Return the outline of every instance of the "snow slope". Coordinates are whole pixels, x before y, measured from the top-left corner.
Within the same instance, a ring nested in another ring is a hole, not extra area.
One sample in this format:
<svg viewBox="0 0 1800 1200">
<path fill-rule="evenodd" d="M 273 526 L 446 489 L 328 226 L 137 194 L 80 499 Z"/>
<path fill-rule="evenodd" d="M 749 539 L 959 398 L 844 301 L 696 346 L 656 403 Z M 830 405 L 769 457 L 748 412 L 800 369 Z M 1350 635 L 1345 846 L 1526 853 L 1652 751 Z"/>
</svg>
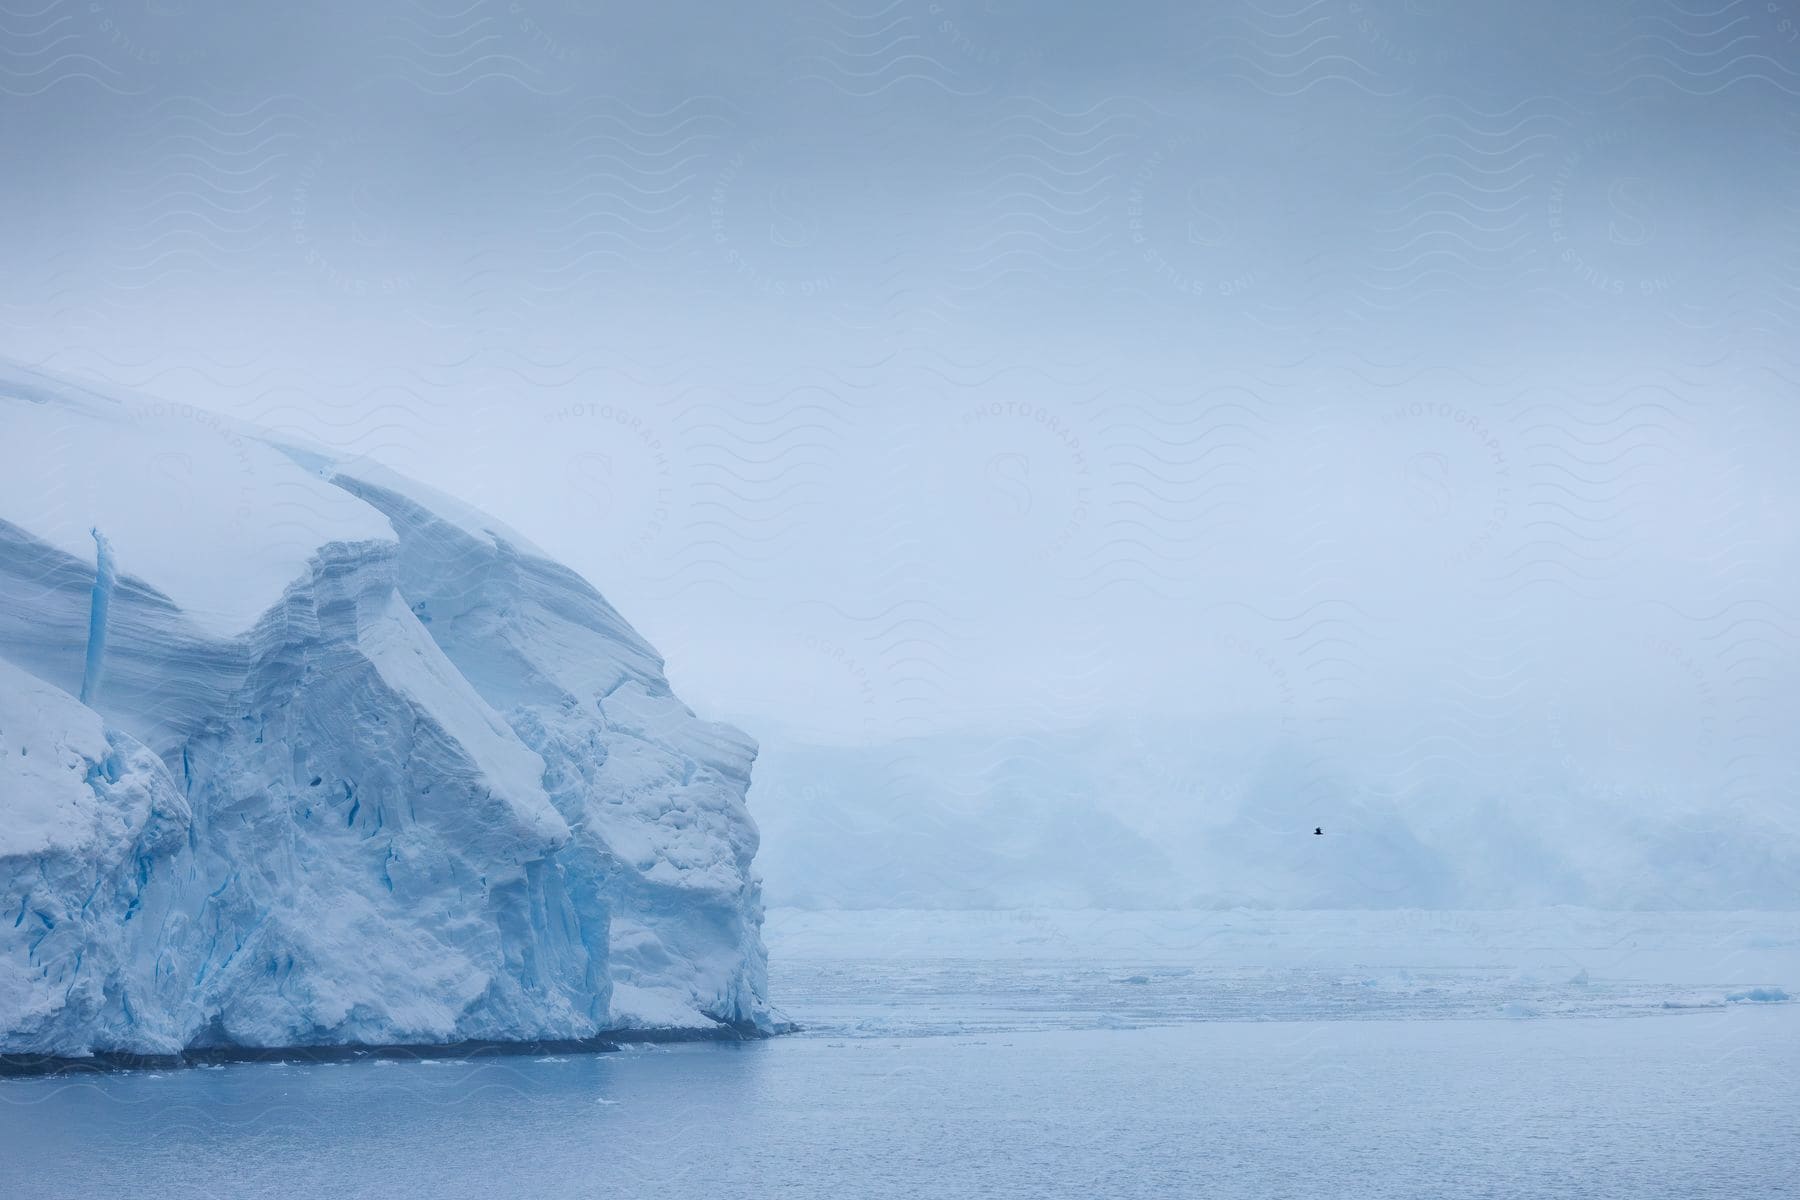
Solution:
<svg viewBox="0 0 1800 1200">
<path fill-rule="evenodd" d="M 588 583 L 483 515 L 371 464 L 346 462 L 188 407 L 112 398 L 13 365 L 0 365 L 0 879 L 0 1053 L 170 1052 L 189 1047 L 580 1038 L 623 1027 L 769 1028 L 759 888 L 750 868 L 759 837 L 744 802 L 755 745 L 735 730 L 701 721 L 670 692 L 658 656 Z"/>
</svg>

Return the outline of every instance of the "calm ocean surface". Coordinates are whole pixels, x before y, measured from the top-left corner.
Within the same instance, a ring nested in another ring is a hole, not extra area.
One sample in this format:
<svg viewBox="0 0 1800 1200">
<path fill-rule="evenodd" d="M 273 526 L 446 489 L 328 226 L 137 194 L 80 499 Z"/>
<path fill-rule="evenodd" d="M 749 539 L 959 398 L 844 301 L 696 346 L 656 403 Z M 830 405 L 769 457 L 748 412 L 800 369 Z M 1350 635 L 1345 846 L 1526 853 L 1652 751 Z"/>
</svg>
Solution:
<svg viewBox="0 0 1800 1200">
<path fill-rule="evenodd" d="M 1709 1000 L 1703 983 L 1660 1000 L 1658 987 L 1464 967 L 1332 969 L 1157 962 L 1144 966 L 974 957 L 791 957 L 775 971 L 778 994 L 807 1032 L 761 1043 L 635 1046 L 618 1053 L 457 1061 L 242 1065 L 160 1072 L 0 1081 L 0 1196 L 48 1200 L 79 1197 L 708 1197 L 1433 1197 L 1758 1197 L 1800 1194 L 1800 1005 Z"/>
</svg>

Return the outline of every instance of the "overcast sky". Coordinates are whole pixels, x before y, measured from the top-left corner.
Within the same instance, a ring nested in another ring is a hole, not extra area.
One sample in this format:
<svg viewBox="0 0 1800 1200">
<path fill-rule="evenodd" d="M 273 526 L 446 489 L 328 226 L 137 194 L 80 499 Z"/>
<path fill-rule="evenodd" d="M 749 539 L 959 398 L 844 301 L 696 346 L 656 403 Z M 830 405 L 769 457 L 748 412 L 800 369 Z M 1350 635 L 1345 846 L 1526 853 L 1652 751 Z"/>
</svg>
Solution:
<svg viewBox="0 0 1800 1200">
<path fill-rule="evenodd" d="M 1114 6 L 991 0 L 867 0 L 752 6 L 547 0 L 380 0 L 273 7 L 176 0 L 9 0 L 1 11 L 0 352 L 59 371 L 209 405 L 389 463 L 486 507 L 586 574 L 664 651 L 683 697 L 765 736 L 874 741 L 948 728 L 1034 728 L 1146 713 L 1279 719 L 1325 748 L 1388 729 L 1397 767 L 1558 739 L 1750 797 L 1792 796 L 1795 618 L 1800 52 L 1793 5 L 1342 0 Z"/>
</svg>

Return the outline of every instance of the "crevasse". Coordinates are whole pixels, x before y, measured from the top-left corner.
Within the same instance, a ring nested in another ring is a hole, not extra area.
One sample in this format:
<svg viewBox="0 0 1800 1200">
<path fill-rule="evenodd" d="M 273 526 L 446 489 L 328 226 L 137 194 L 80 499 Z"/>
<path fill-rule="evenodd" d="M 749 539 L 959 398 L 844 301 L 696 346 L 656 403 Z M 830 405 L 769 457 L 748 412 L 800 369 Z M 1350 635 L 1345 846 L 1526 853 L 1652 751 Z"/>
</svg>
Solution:
<svg viewBox="0 0 1800 1200">
<path fill-rule="evenodd" d="M 109 606 L 116 581 L 116 575 L 110 545 L 97 528 L 90 531 L 96 546 L 95 580 L 92 591 L 89 623 L 80 699 L 83 704 L 90 705 L 96 701 L 103 668 Z"/>
</svg>

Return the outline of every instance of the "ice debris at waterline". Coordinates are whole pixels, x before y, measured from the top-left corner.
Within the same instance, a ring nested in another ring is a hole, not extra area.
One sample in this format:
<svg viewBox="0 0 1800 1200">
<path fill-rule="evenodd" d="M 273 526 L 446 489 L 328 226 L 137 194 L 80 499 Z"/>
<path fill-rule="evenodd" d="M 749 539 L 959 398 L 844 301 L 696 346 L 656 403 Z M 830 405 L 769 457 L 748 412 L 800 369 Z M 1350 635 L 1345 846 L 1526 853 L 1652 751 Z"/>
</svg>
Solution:
<svg viewBox="0 0 1800 1200">
<path fill-rule="evenodd" d="M 760 888 L 750 868 L 759 837 L 744 802 L 756 745 L 737 730 L 700 720 L 670 692 L 658 655 L 588 583 L 482 513 L 366 462 L 341 461 L 197 409 L 110 397 L 0 363 L 0 888 L 0 1054 L 166 1054 L 190 1048 L 586 1039 L 616 1029 L 770 1030 Z"/>
</svg>

